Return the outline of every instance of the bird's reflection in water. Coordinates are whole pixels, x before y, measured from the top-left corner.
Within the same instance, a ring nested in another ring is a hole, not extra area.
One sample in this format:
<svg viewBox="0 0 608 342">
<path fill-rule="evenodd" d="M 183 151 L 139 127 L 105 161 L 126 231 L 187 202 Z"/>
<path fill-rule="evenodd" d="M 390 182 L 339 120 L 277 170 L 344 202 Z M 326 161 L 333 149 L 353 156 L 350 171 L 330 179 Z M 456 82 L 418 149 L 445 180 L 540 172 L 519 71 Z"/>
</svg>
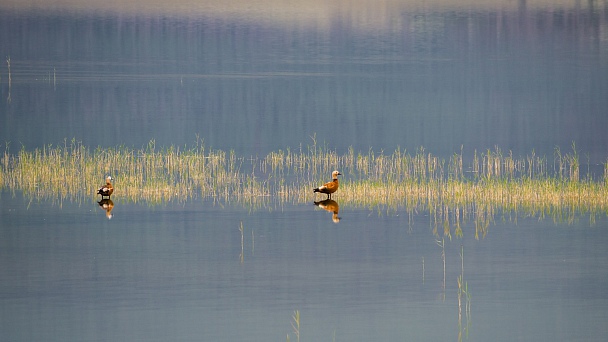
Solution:
<svg viewBox="0 0 608 342">
<path fill-rule="evenodd" d="M 323 209 L 332 213 L 332 220 L 334 223 L 338 223 L 341 219 L 338 215 L 339 211 L 339 204 L 335 201 L 331 199 L 325 199 L 327 200 L 319 201 L 315 201 L 314 204 L 319 207 Z"/>
<path fill-rule="evenodd" d="M 112 212 L 114 205 L 113 201 L 110 199 L 103 199 L 98 202 L 98 203 L 101 209 L 105 210 L 106 212 L 106 217 L 109 219 L 113 218 L 112 217 Z"/>
</svg>

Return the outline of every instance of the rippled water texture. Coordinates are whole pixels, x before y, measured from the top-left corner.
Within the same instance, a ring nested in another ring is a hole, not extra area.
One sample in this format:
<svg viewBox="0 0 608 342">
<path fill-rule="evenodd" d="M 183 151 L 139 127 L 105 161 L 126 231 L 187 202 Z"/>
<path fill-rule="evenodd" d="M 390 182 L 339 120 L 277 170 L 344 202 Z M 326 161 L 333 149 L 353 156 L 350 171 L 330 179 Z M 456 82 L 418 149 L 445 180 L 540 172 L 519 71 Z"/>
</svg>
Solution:
<svg viewBox="0 0 608 342">
<path fill-rule="evenodd" d="M 284 4 L 278 1 L 242 2 L 166 5 L 156 1 L 109 5 L 64 0 L 56 6 L 33 2 L 32 6 L 9 4 L 1 7 L 0 54 L 10 58 L 12 83 L 9 89 L 6 61 L 1 64 L 2 105 L 0 135 L 15 148 L 32 148 L 74 138 L 88 146 L 142 146 L 154 138 L 159 146 L 193 144 L 198 134 L 209 146 L 249 156 L 310 143 L 310 135 L 343 153 L 350 145 L 356 150 L 393 150 L 398 146 L 412 150 L 422 145 L 435 154 L 448 155 L 464 148 L 468 151 L 500 148 L 520 156 L 533 150 L 550 155 L 556 145 L 566 149 L 574 141 L 596 163 L 605 162 L 607 149 L 608 105 L 608 45 L 605 4 L 595 2 L 563 2 L 489 1 L 485 4 L 452 6 L 442 2 L 387 1 Z"/>
</svg>

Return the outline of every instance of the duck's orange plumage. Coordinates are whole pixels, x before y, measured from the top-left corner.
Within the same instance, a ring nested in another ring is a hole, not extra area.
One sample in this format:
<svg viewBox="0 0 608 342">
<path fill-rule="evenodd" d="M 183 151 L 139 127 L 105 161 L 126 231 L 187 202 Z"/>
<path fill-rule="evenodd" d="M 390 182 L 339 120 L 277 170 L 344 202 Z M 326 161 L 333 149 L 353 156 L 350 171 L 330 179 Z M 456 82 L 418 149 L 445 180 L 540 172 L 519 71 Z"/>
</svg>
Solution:
<svg viewBox="0 0 608 342">
<path fill-rule="evenodd" d="M 98 203 L 101 209 L 105 210 L 106 212 L 106 217 L 109 219 L 111 219 L 113 215 L 112 216 L 112 211 L 114 204 L 112 200 L 110 199 L 103 199 L 98 202 Z"/>
<path fill-rule="evenodd" d="M 98 189 L 97 195 L 98 194 L 102 195 L 102 199 L 105 197 L 111 198 L 110 197 L 112 194 L 114 189 L 112 183 L 111 185 L 112 177 L 108 176 L 106 179 L 106 184 Z"/>
<path fill-rule="evenodd" d="M 332 213 L 332 220 L 334 223 L 338 223 L 340 219 L 342 218 L 338 217 L 339 211 L 339 205 L 336 201 L 329 199 L 325 199 L 327 200 L 319 201 L 315 201 L 314 204 L 319 207 L 323 209 Z"/>
<path fill-rule="evenodd" d="M 327 199 L 331 198 L 331 194 L 338 190 L 339 184 L 337 176 L 342 174 L 338 171 L 333 171 L 332 174 L 332 181 L 325 184 L 317 188 L 313 189 L 313 192 L 317 192 L 327 194 Z"/>
</svg>

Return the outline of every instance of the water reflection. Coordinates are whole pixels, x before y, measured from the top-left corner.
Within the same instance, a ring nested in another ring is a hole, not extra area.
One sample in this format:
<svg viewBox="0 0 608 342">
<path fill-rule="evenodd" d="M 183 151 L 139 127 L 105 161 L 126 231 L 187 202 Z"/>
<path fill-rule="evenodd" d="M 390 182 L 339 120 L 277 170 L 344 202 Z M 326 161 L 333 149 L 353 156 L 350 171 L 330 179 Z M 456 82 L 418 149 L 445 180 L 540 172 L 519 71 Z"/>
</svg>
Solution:
<svg viewBox="0 0 608 342">
<path fill-rule="evenodd" d="M 460 258 L 461 264 L 461 270 L 460 274 L 457 279 L 458 289 L 457 295 L 458 303 L 458 342 L 462 341 L 463 336 L 462 335 L 464 331 L 465 337 L 469 337 L 469 329 L 471 326 L 471 294 L 466 280 L 464 274 L 464 246 L 461 246 Z M 463 311 L 464 306 L 464 311 L 465 321 L 464 326 L 462 321 Z"/>
<path fill-rule="evenodd" d="M 83 203 L 95 192 L 90 187 L 101 174 L 120 174 L 121 201 L 130 202 L 145 202 L 151 205 L 212 199 L 216 203 L 242 206 L 254 210 L 271 210 L 286 204 L 311 203 L 332 212 L 332 219 L 338 222 L 338 203 L 334 201 L 315 201 L 311 188 L 326 177 L 327 171 L 337 166 L 347 175 L 347 181 L 341 185 L 339 196 L 342 204 L 354 208 L 364 208 L 398 214 L 405 210 L 412 224 L 416 213 L 425 212 L 435 236 L 462 237 L 464 233 L 463 225 L 474 224 L 474 236 L 479 239 L 486 236 L 489 226 L 499 219 L 515 222 L 526 217 L 552 218 L 556 223 L 565 222 L 571 224 L 582 217 L 589 217 L 591 222 L 608 211 L 608 190 L 605 181 L 608 170 L 608 162 L 595 174 L 588 172 L 583 178 L 580 154 L 574 145 L 571 153 L 556 149 L 553 159 L 533 154 L 520 158 L 496 149 L 479 155 L 476 151 L 471 159 L 459 153 L 445 160 L 421 148 L 414 155 L 398 149 L 391 154 L 369 152 L 357 153 L 352 149 L 344 155 L 314 145 L 296 152 L 290 150 L 273 152 L 261 159 L 241 157 L 232 152 L 208 149 L 203 143 L 191 148 L 170 147 L 158 149 L 152 140 L 146 148 L 137 150 L 124 147 L 92 150 L 73 140 L 63 146 L 32 151 L 21 150 L 16 154 L 9 153 L 8 146 L 0 160 L 2 185 L 13 191 L 21 191 L 32 200 L 70 200 Z M 101 188 L 102 195 L 108 196 L 111 182 Z M 47 180 L 47 174 L 59 175 Z"/>
<path fill-rule="evenodd" d="M 342 218 L 338 216 L 339 212 L 339 204 L 335 200 L 329 199 L 325 199 L 327 200 L 320 201 L 316 201 L 315 200 L 314 205 L 327 211 L 332 213 L 332 221 L 337 224 L 340 220 Z"/>
<path fill-rule="evenodd" d="M 8 77 L 8 93 L 6 101 L 8 105 L 9 104 L 10 104 L 12 100 L 11 97 L 12 79 L 11 74 L 10 57 L 7 57 L 6 63 L 7 61 Z"/>
<path fill-rule="evenodd" d="M 533 149 L 544 154 L 575 141 L 589 154 L 590 164 L 602 163 L 608 143 L 604 128 L 608 126 L 606 89 L 607 13 L 604 5 L 594 1 L 546 6 L 497 1 L 485 6 L 438 1 L 436 7 L 415 1 L 343 1 L 329 5 L 295 4 L 271 0 L 272 16 L 261 1 L 241 8 L 206 0 L 204 5 L 195 2 L 187 15 L 169 15 L 171 9 L 161 5 L 82 14 L 59 11 L 26 10 L 20 5 L 0 10 L 0 47 L 2 56 L 11 56 L 12 102 L 0 110 L 0 134 L 4 140 L 34 148 L 76 137 L 90 146 L 141 146 L 153 138 L 163 145 L 191 143 L 198 133 L 211 146 L 247 156 L 263 155 L 280 148 L 297 148 L 313 134 L 341 152 L 352 146 L 357 150 L 428 147 L 445 158 L 463 146 L 470 151 L 497 147 L 523 154 Z M 6 63 L 2 63 L 1 80 L 3 99 L 9 95 Z M 104 6 L 90 0 L 90 7 Z M 107 132 L 93 129 L 109 126 Z"/>
<path fill-rule="evenodd" d="M 179 1 L 5 0 L 0 5 L 0 138 L 8 143 L 0 162 L 0 319 L 6 340 L 273 341 L 284 338 L 291 311 L 302 312 L 302 337 L 309 341 L 339 341 L 450 340 L 471 335 L 471 341 L 544 339 L 549 340 L 593 340 L 606 335 L 607 229 L 586 229 L 597 222 L 605 228 L 608 206 L 606 153 L 608 146 L 607 14 L 605 1 L 459 1 L 439 0 Z M 311 215 L 312 192 L 335 167 L 346 175 L 336 196 L 347 219 L 334 229 L 323 229 L 332 210 Z M 94 194 L 104 174 L 119 178 L 116 202 L 121 212 L 109 223 L 94 206 L 106 211 Z M 568 147 L 574 140 L 582 153 L 554 154 L 555 146 Z M 470 330 L 470 304 L 475 299 L 475 323 Z M 84 141 L 84 146 L 64 144 L 64 138 Z M 307 146 L 316 131 L 319 145 Z"/>
<path fill-rule="evenodd" d="M 109 199 L 103 199 L 98 202 L 97 202 L 100 208 L 105 211 L 106 217 L 109 219 L 113 218 L 112 211 L 114 207 L 114 203 L 111 199 L 107 198 Z"/>
</svg>

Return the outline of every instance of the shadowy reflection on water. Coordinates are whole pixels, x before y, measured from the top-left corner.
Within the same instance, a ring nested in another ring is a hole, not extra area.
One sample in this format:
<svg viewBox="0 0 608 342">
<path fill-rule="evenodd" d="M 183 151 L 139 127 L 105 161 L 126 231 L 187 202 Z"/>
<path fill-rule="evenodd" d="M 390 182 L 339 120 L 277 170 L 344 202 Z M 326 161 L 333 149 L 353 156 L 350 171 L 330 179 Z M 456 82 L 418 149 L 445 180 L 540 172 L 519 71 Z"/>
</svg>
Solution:
<svg viewBox="0 0 608 342">
<path fill-rule="evenodd" d="M 417 214 L 412 225 L 407 215 L 398 212 L 389 215 L 341 206 L 340 213 L 347 218 L 338 225 L 309 204 L 284 206 L 281 210 L 249 210 L 197 201 L 156 206 L 117 203 L 109 221 L 95 203 L 77 205 L 66 203 L 59 207 L 41 202 L 31 203 L 3 192 L 0 198 L 0 278 L 1 323 L 4 336 L 12 341 L 39 340 L 165 340 L 263 341 L 283 339 L 287 333 L 294 337 L 290 322 L 294 310 L 300 310 L 302 339 L 320 340 L 392 340 L 404 339 L 447 340 L 460 336 L 473 341 L 547 338 L 552 340 L 593 339 L 607 334 L 605 323 L 608 305 L 605 289 L 608 235 L 606 218 L 601 218 L 593 228 L 583 219 L 570 226 L 529 218 L 514 224 L 496 222 L 484 239 L 476 240 L 466 226 L 463 238 L 445 239 L 441 248 L 431 231 L 427 214 Z M 471 315 L 461 322 L 459 334 L 458 278 L 470 294 Z"/>
<path fill-rule="evenodd" d="M 426 148 L 446 160 L 455 153 L 494 150 L 494 146 L 518 156 L 534 151 L 541 156 L 551 156 L 556 146 L 576 146 L 586 154 L 579 163 L 593 169 L 606 161 L 608 142 L 607 14 L 605 3 L 594 1 L 538 4 L 527 1 L 447 4 L 442 1 L 307 1 L 296 4 L 270 0 L 240 6 L 235 2 L 145 1 L 129 2 L 49 1 L 42 4 L 8 0 L 0 5 L 0 138 L 15 153 L 23 146 L 30 151 L 74 139 L 92 148 L 127 145 L 139 149 L 153 139 L 160 146 L 181 146 L 204 141 L 207 146 L 247 157 L 308 145 L 312 138 L 342 156 L 351 146 L 356 151 Z M 17 192 L 0 192 L 0 333 L 7 341 L 240 341 L 279 341 L 292 334 L 291 317 L 295 309 L 300 312 L 302 341 L 454 340 L 604 340 L 608 333 L 606 217 L 567 215 L 568 225 L 526 216 L 513 220 L 490 210 L 490 228 L 477 240 L 473 223 L 462 223 L 462 235 L 442 236 L 440 224 L 422 210 L 370 210 L 340 205 L 340 224 L 333 224 L 334 215 L 317 209 L 309 203 L 261 206 L 251 210 L 225 202 L 210 202 L 190 198 L 178 204 L 95 203 L 83 195 L 77 204 L 65 199 L 25 199 Z"/>
<path fill-rule="evenodd" d="M 330 199 L 320 201 L 316 201 L 315 200 L 314 205 L 327 211 L 331 213 L 332 213 L 332 221 L 337 224 L 340 220 L 342 218 L 338 216 L 339 212 L 339 206 L 338 202 L 335 201 Z"/>
<path fill-rule="evenodd" d="M 32 149 L 74 138 L 89 146 L 142 146 L 154 138 L 160 146 L 192 144 L 199 135 L 209 146 L 247 156 L 264 155 L 268 152 L 309 143 L 312 135 L 342 153 L 352 146 L 356 150 L 392 150 L 399 146 L 412 151 L 421 145 L 445 157 L 464 148 L 467 153 L 499 147 L 519 155 L 535 150 L 542 155 L 550 154 L 555 146 L 569 146 L 573 141 L 588 154 L 591 165 L 605 162 L 608 93 L 606 4 L 596 2 L 545 4 L 493 1 L 484 6 L 447 2 L 375 1 L 290 4 L 274 1 L 254 2 L 243 7 L 210 1 L 192 4 L 182 0 L 173 7 L 137 1 L 137 7 L 85 1 L 85 9 L 62 11 L 63 2 L 49 10 L 20 5 L 0 5 L 0 87 L 2 91 L 0 117 L 1 140 Z M 4 58 L 10 57 L 11 85 Z"/>
</svg>

